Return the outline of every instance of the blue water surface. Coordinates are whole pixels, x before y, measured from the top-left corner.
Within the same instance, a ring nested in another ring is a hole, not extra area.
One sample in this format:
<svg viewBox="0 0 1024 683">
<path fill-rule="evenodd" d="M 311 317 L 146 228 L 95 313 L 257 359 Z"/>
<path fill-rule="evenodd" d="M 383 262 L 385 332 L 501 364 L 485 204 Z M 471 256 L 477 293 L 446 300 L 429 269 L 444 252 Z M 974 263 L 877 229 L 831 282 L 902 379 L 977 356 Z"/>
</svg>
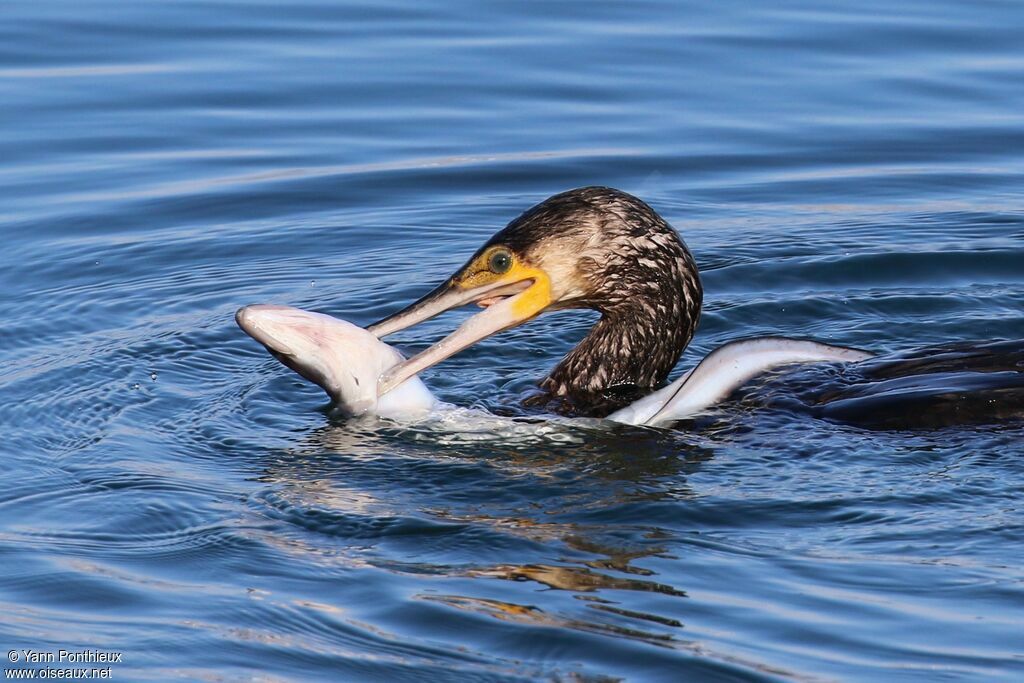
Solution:
<svg viewBox="0 0 1024 683">
<path fill-rule="evenodd" d="M 880 432 L 783 412 L 726 406 L 704 429 L 687 430 L 596 429 L 513 422 L 516 428 L 440 430 L 327 417 L 321 392 L 281 366 L 233 325 L 233 310 L 253 301 L 299 305 L 367 324 L 422 295 L 523 209 L 558 191 L 592 183 L 618 187 L 646 199 L 682 233 L 702 268 L 706 312 L 683 367 L 726 340 L 764 334 L 810 337 L 887 353 L 951 341 L 1024 338 L 1024 4 L 1010 1 L 662 2 L 445 2 L 4 0 L 0 8 L 0 419 L 0 650 L 101 650 L 123 652 L 114 680 L 323 681 L 1023 680 L 1024 672 L 1024 428 L 1011 425 Z M 514 404 L 584 333 L 594 315 L 562 312 L 492 338 L 423 374 L 443 400 L 499 411 Z M 418 351 L 467 315 L 455 312 L 395 336 L 402 350 Z"/>
</svg>

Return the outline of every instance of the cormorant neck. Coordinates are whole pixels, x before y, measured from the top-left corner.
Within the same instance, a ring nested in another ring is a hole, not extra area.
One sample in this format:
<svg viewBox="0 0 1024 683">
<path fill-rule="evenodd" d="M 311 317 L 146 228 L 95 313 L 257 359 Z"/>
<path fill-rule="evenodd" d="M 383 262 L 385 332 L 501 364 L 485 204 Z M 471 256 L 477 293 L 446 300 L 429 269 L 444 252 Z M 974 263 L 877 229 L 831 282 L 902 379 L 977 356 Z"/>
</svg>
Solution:
<svg viewBox="0 0 1024 683">
<path fill-rule="evenodd" d="M 695 314 L 685 306 L 650 306 L 640 304 L 624 305 L 605 311 L 583 340 L 562 360 L 540 384 L 541 389 L 554 397 L 563 397 L 574 405 L 574 411 L 599 416 L 606 414 L 652 391 L 665 380 L 693 336 L 699 314 L 699 302 Z"/>
</svg>

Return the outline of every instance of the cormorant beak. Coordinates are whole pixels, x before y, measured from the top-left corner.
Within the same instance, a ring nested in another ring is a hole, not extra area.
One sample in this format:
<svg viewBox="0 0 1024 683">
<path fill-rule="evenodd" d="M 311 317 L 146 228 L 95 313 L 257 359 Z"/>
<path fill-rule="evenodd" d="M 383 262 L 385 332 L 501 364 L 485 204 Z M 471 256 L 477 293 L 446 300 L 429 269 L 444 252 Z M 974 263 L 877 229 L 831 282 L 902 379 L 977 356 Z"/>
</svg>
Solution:
<svg viewBox="0 0 1024 683">
<path fill-rule="evenodd" d="M 408 307 L 368 327 L 368 331 L 380 338 L 432 318 L 448 310 L 475 302 L 485 306 L 485 310 L 469 318 L 448 336 L 416 355 L 384 372 L 378 380 L 378 394 L 382 395 L 407 379 L 481 340 L 503 330 L 522 324 L 540 313 L 552 303 L 550 280 L 542 269 L 517 264 L 506 274 L 483 278 L 490 281 L 477 285 L 478 277 L 460 279 L 460 273 Z"/>
</svg>

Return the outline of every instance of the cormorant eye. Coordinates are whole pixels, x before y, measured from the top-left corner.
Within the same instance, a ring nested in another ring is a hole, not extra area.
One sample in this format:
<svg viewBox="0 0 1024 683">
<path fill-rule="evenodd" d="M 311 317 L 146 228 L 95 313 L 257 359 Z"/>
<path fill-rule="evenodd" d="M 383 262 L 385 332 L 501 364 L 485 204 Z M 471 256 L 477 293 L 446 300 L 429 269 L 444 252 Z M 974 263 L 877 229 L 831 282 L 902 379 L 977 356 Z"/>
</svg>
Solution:
<svg viewBox="0 0 1024 683">
<path fill-rule="evenodd" d="M 503 274 L 509 271 L 512 265 L 513 259 L 511 254 L 507 251 L 503 249 L 494 252 L 489 259 L 489 267 L 491 271 L 497 274 Z"/>
</svg>

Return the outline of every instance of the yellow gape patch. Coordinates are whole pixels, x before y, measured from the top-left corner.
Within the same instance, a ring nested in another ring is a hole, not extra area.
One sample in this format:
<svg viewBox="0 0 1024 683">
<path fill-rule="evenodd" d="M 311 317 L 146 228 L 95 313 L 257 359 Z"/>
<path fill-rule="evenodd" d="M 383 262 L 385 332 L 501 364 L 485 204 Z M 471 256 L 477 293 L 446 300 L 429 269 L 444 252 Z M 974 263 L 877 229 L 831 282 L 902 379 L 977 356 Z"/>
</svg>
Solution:
<svg viewBox="0 0 1024 683">
<path fill-rule="evenodd" d="M 510 279 L 510 282 L 514 282 L 532 279 L 533 283 L 526 291 L 516 297 L 516 301 L 513 305 L 513 314 L 517 319 L 524 320 L 539 314 L 552 303 L 550 278 L 543 270 L 537 268 L 520 266 L 516 263 L 506 277 L 517 275 L 514 279 Z"/>
<path fill-rule="evenodd" d="M 461 289 L 465 290 L 488 286 L 510 285 L 529 280 L 534 281 L 525 291 L 517 295 L 512 310 L 514 317 L 521 321 L 533 317 L 552 303 L 550 278 L 543 270 L 523 263 L 516 255 L 503 246 L 496 246 L 486 251 L 466 267 L 462 273 L 454 278 L 455 285 Z M 512 263 L 504 273 L 495 273 L 491 266 L 493 257 L 500 252 L 508 253 Z"/>
</svg>

